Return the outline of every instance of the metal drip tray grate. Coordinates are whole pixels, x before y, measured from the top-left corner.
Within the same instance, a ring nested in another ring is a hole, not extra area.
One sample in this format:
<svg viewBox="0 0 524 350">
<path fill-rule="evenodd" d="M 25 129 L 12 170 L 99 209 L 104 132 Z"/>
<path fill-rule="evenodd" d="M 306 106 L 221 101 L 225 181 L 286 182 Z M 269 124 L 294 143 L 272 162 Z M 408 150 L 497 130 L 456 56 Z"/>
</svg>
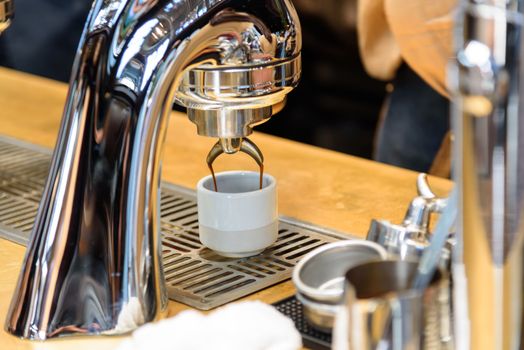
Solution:
<svg viewBox="0 0 524 350">
<path fill-rule="evenodd" d="M 199 240 L 196 197 L 194 191 L 175 185 L 163 182 L 161 201 L 161 224 L 163 244 L 163 260 L 168 293 L 170 298 L 199 309 L 206 310 L 219 306 L 290 278 L 293 267 L 303 255 L 321 245 L 347 237 L 335 232 L 303 223 L 287 218 L 281 218 L 278 240 L 262 254 L 252 257 L 240 259 L 225 258 L 202 246 Z M 51 154 L 50 150 L 0 136 L 0 236 L 21 244 L 27 244 L 47 175 Z"/>
</svg>

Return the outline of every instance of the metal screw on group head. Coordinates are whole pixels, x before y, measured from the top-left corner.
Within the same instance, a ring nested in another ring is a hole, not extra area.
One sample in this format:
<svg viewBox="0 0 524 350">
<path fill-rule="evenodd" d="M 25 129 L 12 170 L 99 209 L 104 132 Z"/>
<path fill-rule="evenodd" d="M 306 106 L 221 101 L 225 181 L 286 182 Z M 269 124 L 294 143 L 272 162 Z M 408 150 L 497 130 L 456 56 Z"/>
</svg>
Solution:
<svg viewBox="0 0 524 350">
<path fill-rule="evenodd" d="M 9 26 L 14 16 L 14 0 L 0 0 L 0 34 Z"/>
</svg>

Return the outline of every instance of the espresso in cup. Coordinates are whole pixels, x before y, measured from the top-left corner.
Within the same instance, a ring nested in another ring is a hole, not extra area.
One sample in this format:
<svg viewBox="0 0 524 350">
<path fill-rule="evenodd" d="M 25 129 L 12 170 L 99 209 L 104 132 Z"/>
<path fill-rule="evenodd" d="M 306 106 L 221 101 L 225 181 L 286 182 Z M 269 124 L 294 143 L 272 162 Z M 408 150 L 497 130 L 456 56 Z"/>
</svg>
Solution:
<svg viewBox="0 0 524 350">
<path fill-rule="evenodd" d="M 276 181 L 270 174 L 264 174 L 260 185 L 260 173 L 248 171 L 229 171 L 215 174 L 217 192 L 212 176 L 208 176 L 200 180 L 197 186 L 199 233 L 202 244 L 222 256 L 237 258 L 257 255 L 276 241 L 278 234 L 278 215 Z"/>
</svg>

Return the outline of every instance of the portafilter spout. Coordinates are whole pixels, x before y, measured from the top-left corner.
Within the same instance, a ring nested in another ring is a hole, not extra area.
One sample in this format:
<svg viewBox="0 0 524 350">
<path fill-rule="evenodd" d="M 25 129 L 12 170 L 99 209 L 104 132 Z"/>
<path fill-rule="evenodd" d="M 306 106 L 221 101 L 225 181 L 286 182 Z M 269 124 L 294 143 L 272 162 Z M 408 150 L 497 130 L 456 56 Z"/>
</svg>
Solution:
<svg viewBox="0 0 524 350">
<path fill-rule="evenodd" d="M 218 187 L 213 166 L 214 161 L 223 153 L 232 154 L 239 151 L 245 153 L 255 160 L 259 167 L 260 177 L 259 185 L 261 190 L 263 185 L 264 158 L 262 153 L 256 144 L 247 138 L 240 138 L 236 139 L 220 139 L 211 149 L 206 159 L 209 170 L 210 169 L 213 179 L 215 191 L 218 191 Z"/>
</svg>

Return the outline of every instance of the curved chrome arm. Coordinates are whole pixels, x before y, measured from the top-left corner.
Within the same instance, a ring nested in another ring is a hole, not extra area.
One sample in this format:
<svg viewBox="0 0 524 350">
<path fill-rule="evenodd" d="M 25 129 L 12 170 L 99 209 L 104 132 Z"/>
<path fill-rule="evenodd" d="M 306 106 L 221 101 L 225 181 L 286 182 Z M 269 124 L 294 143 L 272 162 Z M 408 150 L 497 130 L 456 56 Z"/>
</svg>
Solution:
<svg viewBox="0 0 524 350">
<path fill-rule="evenodd" d="M 262 153 L 256 144 L 247 138 L 240 138 L 238 139 L 221 139 L 212 147 L 207 156 L 206 161 L 213 178 L 214 186 L 214 190 L 218 191 L 217 181 L 215 176 L 215 172 L 213 166 L 214 161 L 223 153 L 232 154 L 230 153 L 242 152 L 248 155 L 255 160 L 259 167 L 260 177 L 260 189 L 262 189 L 263 184 L 264 158 Z"/>
<path fill-rule="evenodd" d="M 188 107 L 189 117 L 206 128 L 198 128 L 200 134 L 224 138 L 247 136 L 254 125 L 267 120 L 297 83 L 300 75 L 301 28 L 290 0 L 97 0 L 93 5 L 78 49 L 61 127 L 49 175 L 22 270 L 9 312 L 6 327 L 9 332 L 25 338 L 40 339 L 71 334 L 120 334 L 159 317 L 167 304 L 161 263 L 159 189 L 162 149 L 168 117 L 174 100 Z"/>
</svg>

